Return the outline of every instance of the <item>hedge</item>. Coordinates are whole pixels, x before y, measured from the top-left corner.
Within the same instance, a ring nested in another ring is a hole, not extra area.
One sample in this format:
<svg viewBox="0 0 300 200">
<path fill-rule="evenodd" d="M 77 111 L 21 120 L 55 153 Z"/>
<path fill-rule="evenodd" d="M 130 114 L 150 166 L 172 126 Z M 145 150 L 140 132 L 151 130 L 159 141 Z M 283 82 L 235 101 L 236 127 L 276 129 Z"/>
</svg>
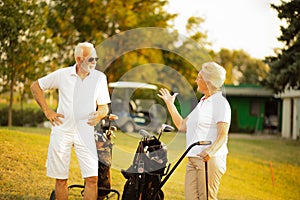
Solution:
<svg viewBox="0 0 300 200">
<path fill-rule="evenodd" d="M 36 126 L 43 122 L 47 120 L 43 113 L 40 109 L 28 108 L 22 110 L 20 109 L 13 109 L 12 114 L 12 125 L 15 126 Z M 0 109 L 0 126 L 7 126 L 8 124 L 8 107 L 5 107 Z"/>
</svg>

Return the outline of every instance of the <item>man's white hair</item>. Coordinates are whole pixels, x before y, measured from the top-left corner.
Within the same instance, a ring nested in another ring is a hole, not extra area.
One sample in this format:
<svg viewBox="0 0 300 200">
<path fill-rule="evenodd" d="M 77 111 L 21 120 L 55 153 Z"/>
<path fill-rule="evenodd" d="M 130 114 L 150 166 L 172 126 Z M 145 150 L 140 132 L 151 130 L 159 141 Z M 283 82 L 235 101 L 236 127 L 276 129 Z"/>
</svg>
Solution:
<svg viewBox="0 0 300 200">
<path fill-rule="evenodd" d="M 82 42 L 84 43 L 80 43 L 75 47 L 74 56 L 76 60 L 76 57 L 83 57 L 83 49 L 86 48 L 90 48 L 92 52 L 94 49 L 94 45 L 88 42 Z"/>
<path fill-rule="evenodd" d="M 214 62 L 207 62 L 202 65 L 201 74 L 205 81 L 210 82 L 214 87 L 219 88 L 224 84 L 226 77 L 226 71 L 223 67 L 218 64 Z"/>
</svg>

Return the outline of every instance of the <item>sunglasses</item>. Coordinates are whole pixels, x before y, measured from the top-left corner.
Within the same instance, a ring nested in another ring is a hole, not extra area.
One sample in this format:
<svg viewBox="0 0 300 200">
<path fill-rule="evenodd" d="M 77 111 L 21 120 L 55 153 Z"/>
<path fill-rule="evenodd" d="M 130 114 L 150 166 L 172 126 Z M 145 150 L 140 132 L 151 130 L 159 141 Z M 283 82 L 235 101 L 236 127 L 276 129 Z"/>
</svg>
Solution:
<svg viewBox="0 0 300 200">
<path fill-rule="evenodd" d="M 90 57 L 88 60 L 88 62 L 93 62 L 95 60 L 97 62 L 99 58 L 97 57 Z"/>
</svg>

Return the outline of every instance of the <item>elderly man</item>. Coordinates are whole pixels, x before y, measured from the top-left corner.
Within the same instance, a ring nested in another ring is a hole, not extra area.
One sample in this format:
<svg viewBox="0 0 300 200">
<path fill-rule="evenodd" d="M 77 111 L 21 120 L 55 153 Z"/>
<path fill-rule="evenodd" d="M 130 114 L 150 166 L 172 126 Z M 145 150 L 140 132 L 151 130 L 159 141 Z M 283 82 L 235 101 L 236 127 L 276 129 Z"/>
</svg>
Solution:
<svg viewBox="0 0 300 200">
<path fill-rule="evenodd" d="M 110 100 L 107 84 L 107 78 L 102 72 L 95 70 L 96 63 L 98 59 L 94 46 L 91 43 L 86 42 L 77 44 L 75 50 L 75 56 L 76 64 L 66 68 L 59 69 L 39 79 L 32 84 L 31 88 L 32 94 L 47 118 L 52 123 L 52 128 L 48 153 L 48 157 L 46 165 L 47 169 L 47 176 L 57 179 L 55 187 L 56 193 L 56 199 L 68 199 L 68 193 L 67 184 L 72 146 L 74 148 L 80 165 L 82 176 L 85 180 L 85 186 L 84 199 L 97 199 L 98 160 L 96 146 L 94 136 L 94 127 L 108 112 L 108 104 Z M 59 95 L 59 101 L 57 111 L 54 111 L 47 105 L 43 91 L 50 89 L 58 89 Z"/>
</svg>

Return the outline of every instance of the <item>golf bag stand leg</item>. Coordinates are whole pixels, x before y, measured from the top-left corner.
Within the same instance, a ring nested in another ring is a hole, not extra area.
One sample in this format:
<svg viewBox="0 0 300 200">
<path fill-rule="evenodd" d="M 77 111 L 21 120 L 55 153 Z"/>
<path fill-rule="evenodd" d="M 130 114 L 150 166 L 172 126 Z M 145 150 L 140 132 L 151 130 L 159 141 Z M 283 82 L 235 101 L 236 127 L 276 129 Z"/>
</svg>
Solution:
<svg viewBox="0 0 300 200">
<path fill-rule="evenodd" d="M 195 146 L 200 145 L 209 145 L 213 142 L 209 141 L 200 141 L 196 142 L 190 145 L 182 155 L 172 168 L 167 174 L 160 184 L 160 190 L 163 187 L 166 182 L 170 177 L 175 170 L 183 159 L 184 159 L 186 155 L 190 150 L 191 149 Z M 206 186 L 207 200 L 208 198 L 208 186 L 207 169 L 207 162 L 205 162 L 205 170 L 206 182 Z"/>
</svg>

